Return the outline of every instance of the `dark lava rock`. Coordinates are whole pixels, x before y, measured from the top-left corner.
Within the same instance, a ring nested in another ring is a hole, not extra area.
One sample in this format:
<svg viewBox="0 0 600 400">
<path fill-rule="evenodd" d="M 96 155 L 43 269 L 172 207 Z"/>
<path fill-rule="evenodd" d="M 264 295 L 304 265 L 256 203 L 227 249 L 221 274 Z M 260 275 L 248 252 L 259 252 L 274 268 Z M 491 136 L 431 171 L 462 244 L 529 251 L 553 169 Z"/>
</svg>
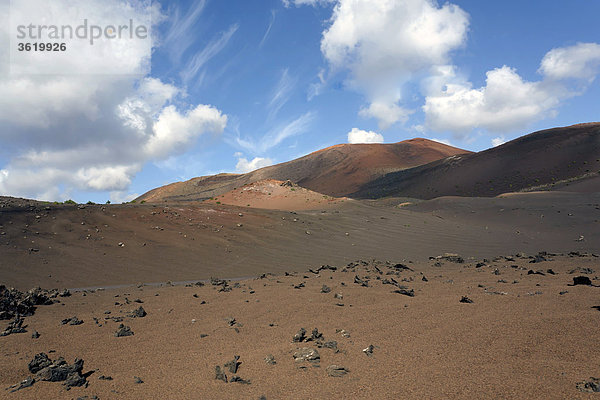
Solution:
<svg viewBox="0 0 600 400">
<path fill-rule="evenodd" d="M 216 286 L 225 286 L 229 283 L 225 280 L 211 277 L 210 280 L 211 285 Z"/>
<path fill-rule="evenodd" d="M 73 317 L 64 319 L 60 322 L 64 325 L 67 324 L 75 326 L 75 325 L 79 325 L 83 324 L 84 321 L 83 320 L 79 320 L 76 316 Z"/>
<path fill-rule="evenodd" d="M 293 337 L 293 342 L 301 342 L 305 340 L 306 338 L 306 330 L 303 328 L 301 328 Z"/>
<path fill-rule="evenodd" d="M 529 270 L 527 274 L 530 275 L 540 275 L 545 276 L 545 273 L 541 271 L 539 271 Z"/>
<path fill-rule="evenodd" d="M 27 325 L 23 326 L 24 320 L 24 318 L 19 317 L 15 317 L 15 319 L 9 323 L 5 330 L 4 331 L 0 333 L 0 336 L 7 336 L 11 334 L 22 333 L 27 333 L 26 326 Z"/>
<path fill-rule="evenodd" d="M 303 282 L 302 282 L 298 284 L 293 286 L 295 290 L 296 289 L 300 289 L 305 287 L 305 283 Z"/>
<path fill-rule="evenodd" d="M 367 348 L 363 349 L 363 352 L 369 357 L 373 355 L 374 347 L 373 345 L 369 345 Z"/>
<path fill-rule="evenodd" d="M 579 273 L 588 274 L 593 274 L 595 271 L 593 269 L 585 267 L 578 267 L 574 269 L 573 268 L 570 272 L 569 270 L 569 274 Z"/>
<path fill-rule="evenodd" d="M 120 324 L 117 330 L 114 335 L 116 337 L 121 337 L 130 336 L 134 335 L 134 333 L 129 326 L 125 326 L 124 324 Z"/>
<path fill-rule="evenodd" d="M 141 305 L 139 308 L 134 310 L 130 312 L 129 316 L 135 318 L 141 318 L 146 316 L 147 314 L 143 307 Z"/>
<path fill-rule="evenodd" d="M 600 379 L 592 377 L 591 376 L 589 381 L 578 382 L 576 386 L 578 390 L 582 392 L 591 393 L 595 393 L 600 392 Z"/>
<path fill-rule="evenodd" d="M 37 305 L 49 305 L 54 303 L 52 299 L 58 295 L 58 290 L 49 291 L 38 288 L 32 289 L 25 293 L 19 291 L 13 288 L 8 288 L 4 285 L 0 285 L 0 319 L 10 319 L 16 316 L 30 316 L 34 314 Z"/>
<path fill-rule="evenodd" d="M 317 350 L 316 349 L 308 348 L 302 348 L 298 350 L 293 354 L 293 359 L 297 362 L 301 362 L 305 361 L 312 362 L 319 362 L 320 360 L 320 356 Z"/>
<path fill-rule="evenodd" d="M 86 376 L 82 375 L 84 361 L 80 359 L 76 359 L 73 364 L 69 365 L 61 358 L 59 358 L 51 363 L 51 364 L 38 371 L 37 376 L 41 381 L 58 382 L 64 382 L 64 386 L 68 390 L 73 387 L 83 386 L 87 384 Z M 30 372 L 32 363 L 36 361 L 36 357 L 45 362 L 48 357 L 43 353 L 39 353 L 30 364 Z"/>
<path fill-rule="evenodd" d="M 364 287 L 368 287 L 369 285 L 369 284 L 368 280 L 364 280 L 362 279 L 357 275 L 355 275 L 354 279 L 354 283 L 358 284 Z"/>
<path fill-rule="evenodd" d="M 217 380 L 221 380 L 226 383 L 228 382 L 227 376 L 221 368 L 219 365 L 215 366 L 215 379 Z"/>
<path fill-rule="evenodd" d="M 275 365 L 276 363 L 275 357 L 272 355 L 270 354 L 266 356 L 264 360 L 267 364 L 271 365 Z"/>
<path fill-rule="evenodd" d="M 34 378 L 30 377 L 28 377 L 17 385 L 14 386 L 10 392 L 11 393 L 15 392 L 22 389 L 33 386 L 34 383 L 36 382 Z"/>
<path fill-rule="evenodd" d="M 414 291 L 413 289 L 407 290 L 409 289 L 399 289 L 395 290 L 391 293 L 395 293 L 408 296 L 410 297 L 414 297 L 415 295 Z"/>
<path fill-rule="evenodd" d="M 101 375 L 98 379 L 100 380 L 104 380 L 111 381 L 114 379 L 110 376 Z"/>
<path fill-rule="evenodd" d="M 242 364 L 239 361 L 240 356 L 236 355 L 235 355 L 233 360 L 230 361 L 224 364 L 224 367 L 228 369 L 229 371 L 230 372 L 234 374 L 238 372 L 239 366 Z"/>
<path fill-rule="evenodd" d="M 593 284 L 592 283 L 589 277 L 585 276 L 578 276 L 573 278 L 573 284 L 570 286 L 581 285 L 586 285 L 590 286 Z"/>
<path fill-rule="evenodd" d="M 547 270 L 546 272 L 551 275 L 556 275 L 556 273 L 551 269 L 547 269 Z"/>
<path fill-rule="evenodd" d="M 475 303 L 470 298 L 466 296 L 462 296 L 462 298 L 460 300 L 461 303 Z"/>
<path fill-rule="evenodd" d="M 342 377 L 349 373 L 350 371 L 346 368 L 341 366 L 335 365 L 331 365 L 326 368 L 326 370 L 328 375 L 332 377 Z"/>
<path fill-rule="evenodd" d="M 337 341 L 327 341 L 319 344 L 319 347 L 327 348 L 332 349 L 337 351 L 338 349 L 338 345 Z"/>
<path fill-rule="evenodd" d="M 314 328 L 311 334 L 311 337 L 306 341 L 318 341 L 323 339 L 324 338 L 322 333 L 319 332 L 317 328 Z"/>
<path fill-rule="evenodd" d="M 44 368 L 49 366 L 52 365 L 52 361 L 51 361 L 46 353 L 39 353 L 34 356 L 34 359 L 29 362 L 28 367 L 29 371 L 34 374 L 38 372 Z"/>
<path fill-rule="evenodd" d="M 329 293 L 331 292 L 331 288 L 325 285 L 323 285 L 321 291 L 321 293 Z"/>
<path fill-rule="evenodd" d="M 249 380 L 243 379 L 240 377 L 236 375 L 235 375 L 231 377 L 230 382 L 235 382 L 243 384 L 251 384 L 251 381 Z"/>
<path fill-rule="evenodd" d="M 407 271 L 412 271 L 414 270 L 404 264 L 398 263 L 390 267 L 394 269 L 397 271 L 402 271 L 409 270 Z"/>
<path fill-rule="evenodd" d="M 422 281 L 427 282 L 428 282 L 428 278 L 427 280 L 426 276 L 423 275 L 422 277 Z"/>
</svg>

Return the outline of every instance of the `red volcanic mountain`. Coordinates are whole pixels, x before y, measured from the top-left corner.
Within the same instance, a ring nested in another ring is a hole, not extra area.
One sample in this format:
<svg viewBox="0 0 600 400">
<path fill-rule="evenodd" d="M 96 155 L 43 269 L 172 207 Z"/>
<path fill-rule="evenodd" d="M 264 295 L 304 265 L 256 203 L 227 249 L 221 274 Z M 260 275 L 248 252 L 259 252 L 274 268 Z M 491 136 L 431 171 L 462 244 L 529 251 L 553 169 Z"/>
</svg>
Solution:
<svg viewBox="0 0 600 400">
<path fill-rule="evenodd" d="M 268 179 L 284 181 L 289 180 L 300 186 L 325 195 L 340 197 L 356 192 L 369 183 L 388 174 L 408 169 L 453 156 L 470 154 L 471 152 L 429 140 L 418 138 L 391 144 L 341 144 L 317 151 L 295 160 L 267 167 L 244 174 L 223 174 L 194 178 L 185 182 L 178 182 L 151 190 L 137 199 L 139 201 L 153 202 L 172 201 L 196 201 L 218 196 L 247 184 Z"/>
<path fill-rule="evenodd" d="M 476 197 L 494 196 L 508 192 L 555 189 L 582 191 L 590 191 L 598 187 L 600 167 L 600 123 L 587 123 L 535 132 L 521 137 L 497 147 L 476 153 L 462 155 L 437 161 L 407 170 L 393 172 L 369 182 L 349 197 L 359 198 L 377 198 L 389 196 L 396 196 L 429 199 L 442 196 L 461 196 Z"/>
</svg>

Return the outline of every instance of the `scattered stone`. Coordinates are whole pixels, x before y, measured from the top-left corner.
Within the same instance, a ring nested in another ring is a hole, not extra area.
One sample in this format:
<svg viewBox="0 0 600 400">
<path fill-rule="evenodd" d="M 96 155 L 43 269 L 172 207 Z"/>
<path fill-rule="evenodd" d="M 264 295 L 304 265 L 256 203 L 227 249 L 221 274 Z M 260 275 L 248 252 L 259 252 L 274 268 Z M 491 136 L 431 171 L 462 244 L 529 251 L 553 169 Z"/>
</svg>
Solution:
<svg viewBox="0 0 600 400">
<path fill-rule="evenodd" d="M 460 264 L 464 263 L 464 259 L 460 256 L 458 254 L 452 253 L 444 253 L 446 254 L 434 257 L 429 257 L 430 260 L 444 260 L 450 262 L 456 263 L 460 263 Z"/>
<path fill-rule="evenodd" d="M 36 381 L 35 380 L 35 379 L 30 376 L 18 384 L 11 387 L 10 393 L 13 393 L 22 389 L 33 386 Z"/>
<path fill-rule="evenodd" d="M 275 357 L 272 355 L 270 354 L 266 356 L 264 360 L 267 364 L 271 365 L 275 365 L 276 363 Z"/>
<path fill-rule="evenodd" d="M 364 280 L 362 279 L 357 275 L 355 275 L 354 279 L 354 283 L 358 284 L 364 287 L 368 287 L 369 285 L 369 284 L 368 280 Z"/>
<path fill-rule="evenodd" d="M 251 384 L 251 381 L 249 380 L 242 379 L 242 378 L 236 375 L 234 375 L 230 380 L 230 382 L 235 382 L 243 384 Z"/>
<path fill-rule="evenodd" d="M 237 373 L 238 369 L 241 364 L 239 361 L 239 359 L 240 357 L 236 355 L 235 357 L 234 355 L 234 359 L 224 364 L 224 367 L 228 369 L 229 371 L 230 372 L 234 374 Z"/>
<path fill-rule="evenodd" d="M 556 273 L 551 269 L 547 269 L 546 273 L 550 274 L 551 275 L 556 275 Z"/>
<path fill-rule="evenodd" d="M 326 368 L 327 374 L 332 377 L 342 377 L 344 376 L 350 372 L 347 368 L 340 366 L 333 364 L 335 365 L 331 365 Z"/>
<path fill-rule="evenodd" d="M 130 312 L 129 316 L 133 318 L 141 318 L 146 316 L 147 314 L 143 307 L 141 305 L 139 308 L 134 310 Z"/>
<path fill-rule="evenodd" d="M 474 301 L 470 299 L 470 298 L 466 296 L 462 296 L 462 298 L 460 300 L 461 303 L 466 303 L 471 304 L 469 303 L 474 303 Z"/>
<path fill-rule="evenodd" d="M 371 357 L 373 354 L 374 347 L 373 345 L 369 345 L 368 347 L 362 350 L 367 356 Z"/>
<path fill-rule="evenodd" d="M 579 273 L 586 274 L 593 274 L 595 271 L 593 269 L 585 267 L 578 267 L 574 269 L 573 268 L 570 272 L 569 270 L 569 274 Z"/>
<path fill-rule="evenodd" d="M 118 328 L 114 335 L 116 337 L 121 337 L 130 336 L 134 335 L 134 333 L 129 326 L 125 326 L 125 325 L 121 323 Z"/>
<path fill-rule="evenodd" d="M 323 285 L 321 291 L 321 293 L 329 293 L 331 292 L 331 288 L 325 285 Z"/>
<path fill-rule="evenodd" d="M 32 338 L 35 339 L 39 338 L 41 336 L 37 331 L 33 331 L 35 332 L 32 332 Z"/>
<path fill-rule="evenodd" d="M 393 293 L 395 293 L 411 297 L 413 297 L 415 296 L 414 289 L 410 289 L 410 290 L 402 288 L 401 289 L 397 289 L 392 292 Z"/>
<path fill-rule="evenodd" d="M 573 284 L 570 286 L 581 285 L 586 285 L 590 286 L 593 284 L 592 283 L 589 277 L 585 276 L 578 276 L 573 278 Z"/>
<path fill-rule="evenodd" d="M 20 317 L 15 317 L 15 319 L 9 323 L 5 330 L 4 331 L 0 333 L 0 336 L 7 336 L 11 334 L 21 333 L 25 333 L 28 331 L 25 329 L 27 326 L 23 326 L 24 320 L 24 318 Z"/>
<path fill-rule="evenodd" d="M 296 362 L 301 362 L 306 361 L 316 363 L 320 362 L 320 356 L 317 350 L 312 348 L 302 348 L 300 349 L 294 353 L 293 357 Z"/>
<path fill-rule="evenodd" d="M 74 326 L 83 324 L 84 321 L 83 320 L 79 320 L 75 315 L 74 317 L 63 319 L 61 322 L 62 325 L 66 325 L 67 324 L 72 325 Z"/>
<path fill-rule="evenodd" d="M 110 376 L 101 375 L 98 379 L 100 380 L 104 380 L 111 381 L 114 379 Z"/>
<path fill-rule="evenodd" d="M 560 290 L 559 295 L 563 295 L 568 293 L 568 291 L 564 290 L 566 291 L 561 291 Z"/>
<path fill-rule="evenodd" d="M 293 337 L 293 342 L 303 342 L 306 338 L 306 330 L 303 328 L 301 328 Z"/>
<path fill-rule="evenodd" d="M 226 383 L 228 382 L 227 376 L 221 368 L 221 367 L 217 365 L 215 368 L 215 379 L 217 380 L 221 380 Z"/>
<path fill-rule="evenodd" d="M 600 392 L 600 379 L 592 377 L 590 377 L 589 381 L 586 381 L 578 382 L 576 386 L 579 391 L 589 393 L 596 393 Z"/>
<path fill-rule="evenodd" d="M 303 282 L 302 282 L 298 284 L 293 286 L 295 290 L 296 289 L 300 289 L 304 287 L 305 287 L 305 283 Z"/>
<path fill-rule="evenodd" d="M 52 361 L 51 361 L 46 353 L 39 353 L 34 356 L 34 358 L 28 363 L 28 368 L 31 373 L 35 374 L 46 367 L 52 365 Z"/>
<path fill-rule="evenodd" d="M 343 294 L 341 293 L 335 293 L 334 296 L 335 299 L 341 299 L 339 300 L 343 299 Z"/>
<path fill-rule="evenodd" d="M 530 270 L 526 273 L 529 275 L 535 275 L 533 274 L 545 276 L 545 273 L 541 271 L 538 271 Z"/>
<path fill-rule="evenodd" d="M 141 384 L 145 382 L 140 378 L 140 377 L 134 376 L 134 383 L 137 384 Z"/>
</svg>

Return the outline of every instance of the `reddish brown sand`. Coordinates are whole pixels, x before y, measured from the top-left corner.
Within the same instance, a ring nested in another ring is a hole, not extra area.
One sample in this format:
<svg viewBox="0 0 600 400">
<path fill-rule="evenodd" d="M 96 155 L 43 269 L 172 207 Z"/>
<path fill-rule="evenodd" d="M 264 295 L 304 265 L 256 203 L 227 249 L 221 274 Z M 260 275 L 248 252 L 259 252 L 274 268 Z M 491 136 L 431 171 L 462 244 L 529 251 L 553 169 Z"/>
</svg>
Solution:
<svg viewBox="0 0 600 400">
<path fill-rule="evenodd" d="M 446 197 L 428 201 L 394 198 L 371 201 L 348 201 L 326 208 L 293 212 L 212 204 L 99 206 L 59 206 L 12 199 L 0 199 L 0 283 L 25 290 L 38 285 L 47 288 L 108 287 L 101 291 L 77 293 L 58 304 L 38 307 L 36 314 L 25 319 L 29 332 L 0 337 L 0 399 L 70 399 L 96 395 L 101 399 L 181 398 L 306 399 L 353 398 L 535 398 L 552 399 L 591 398 L 577 390 L 576 383 L 600 375 L 600 356 L 595 349 L 599 333 L 600 287 L 567 286 L 576 275 L 568 272 L 577 267 L 594 269 L 588 276 L 599 285 L 600 257 L 555 256 L 554 260 L 531 264 L 529 258 L 497 259 L 477 268 L 477 261 L 520 252 L 600 252 L 600 194 L 594 193 L 548 192 L 489 198 Z M 40 351 L 72 362 L 77 357 L 85 360 L 84 372 L 91 372 L 89 387 L 66 391 L 60 383 L 41 382 L 12 394 L 5 389 L 28 377 L 27 363 Z M 337 340 L 340 353 L 322 347 L 320 366 L 300 369 L 291 356 L 298 348 L 315 346 L 311 343 L 292 344 L 292 336 L 302 327 L 321 331 L 327 340 Z M 231 292 L 218 292 L 218 287 L 150 286 L 137 287 L 137 283 L 259 276 L 273 272 L 264 279 L 247 279 Z M 356 259 L 401 262 L 415 270 L 396 275 L 379 275 L 372 265 L 342 272 L 343 266 Z M 241 357 L 240 377 L 252 380 L 250 385 L 216 381 L 214 368 L 231 360 L 235 354 Z M 131 337 L 113 337 L 118 323 L 105 317 L 122 316 L 139 306 L 138 297 L 149 315 L 122 321 L 136 333 Z M 428 258 L 447 252 L 460 253 L 467 261 L 463 264 L 445 262 L 437 268 Z M 383 285 L 381 280 L 392 277 L 415 291 L 415 298 L 393 293 L 394 285 Z M 351 371 L 341 378 L 328 377 L 326 370 L 332 363 Z M 305 270 L 324 264 L 338 267 L 337 272 L 323 271 L 317 276 Z M 85 323 L 78 326 L 61 325 L 61 320 L 75 315 Z M 353 284 L 355 275 L 370 277 L 370 288 Z M 554 270 L 557 275 L 527 275 L 528 270 Z M 372 358 L 361 351 L 371 344 L 376 346 Z M 263 359 L 271 353 L 278 364 L 268 366 Z M 241 325 L 229 326 L 225 318 L 234 317 Z M 473 305 L 458 302 L 465 295 L 474 300 Z M 333 288 L 329 294 L 320 293 L 323 283 Z M 340 328 L 350 332 L 349 339 L 336 332 Z M 101 375 L 113 376 L 112 382 L 97 379 Z M 293 276 L 283 276 L 283 271 L 301 271 Z M 30 336 L 34 329 L 42 335 L 38 340 Z M 334 299 L 333 293 L 343 293 L 343 299 Z M 133 383 L 136 375 L 145 383 Z"/>
<path fill-rule="evenodd" d="M 268 179 L 245 185 L 241 187 L 209 200 L 204 201 L 208 204 L 222 204 L 263 209 L 282 210 L 313 210 L 317 208 L 328 208 L 350 200 L 346 198 L 338 198 L 325 195 L 310 190 L 293 184 L 289 181 L 286 182 L 272 179 Z"/>
<path fill-rule="evenodd" d="M 75 294 L 55 305 L 40 306 L 34 316 L 25 318 L 29 331 L 37 330 L 42 337 L 33 340 L 28 332 L 1 338 L 0 383 L 5 389 L 30 375 L 26 366 L 36 353 L 53 351 L 51 358 L 63 357 L 71 363 L 77 356 L 85 361 L 84 372 L 93 371 L 87 388 L 75 388 L 68 392 L 58 383 L 41 382 L 12 394 L 2 390 L 0 397 L 8 399 L 68 399 L 96 395 L 101 399 L 234 399 L 319 399 L 342 398 L 378 399 L 389 398 L 452 398 L 558 399 L 595 398 L 576 389 L 576 383 L 600 374 L 600 355 L 595 349 L 600 338 L 598 309 L 600 288 L 585 286 L 567 286 L 575 275 L 568 272 L 577 267 L 599 269 L 599 258 L 554 256 L 554 260 L 531 264 L 528 258 L 498 259 L 476 269 L 476 260 L 468 260 L 463 264 L 444 262 L 437 268 L 430 262 L 406 264 L 415 270 L 393 275 L 381 275 L 371 266 L 336 271 L 306 272 L 291 276 L 276 276 L 239 282 L 241 287 L 225 294 L 214 287 L 134 287 Z M 314 348 L 314 343 L 292 343 L 292 336 L 302 327 L 321 331 L 327 340 L 337 340 L 340 353 L 328 348 L 318 349 L 321 359 L 318 367 L 293 361 L 293 352 L 302 347 Z M 215 367 L 232 359 L 235 354 L 240 356 L 239 376 L 252 381 L 250 385 L 215 380 Z M 104 318 L 123 315 L 140 305 L 132 301 L 139 298 L 148 314 L 145 318 L 124 318 L 136 335 L 118 338 L 113 336 L 118 323 Z M 393 293 L 394 287 L 379 280 L 392 277 L 415 290 L 415 298 Z M 333 363 L 349 369 L 348 375 L 337 378 L 327 376 L 326 368 Z M 78 326 L 61 325 L 60 320 L 75 315 L 85 322 Z M 370 277 L 369 288 L 352 283 L 355 275 Z M 527 275 L 529 269 L 547 271 L 550 267 L 557 275 Z M 263 359 L 272 353 L 277 365 L 268 365 Z M 375 346 L 372 358 L 361 351 L 371 345 Z M 228 326 L 227 317 L 234 317 L 240 325 Z M 323 284 L 332 288 L 331 293 L 320 293 Z M 458 302 L 466 294 L 474 304 Z M 342 329 L 351 334 L 348 339 L 335 331 Z M 134 384 L 134 376 L 140 377 L 145 383 Z M 113 377 L 111 381 L 97 379 L 102 375 Z M 334 299 L 334 293 L 343 293 L 343 299 Z M 380 266 L 384 274 L 392 269 Z M 292 288 L 303 282 L 304 288 Z"/>
</svg>

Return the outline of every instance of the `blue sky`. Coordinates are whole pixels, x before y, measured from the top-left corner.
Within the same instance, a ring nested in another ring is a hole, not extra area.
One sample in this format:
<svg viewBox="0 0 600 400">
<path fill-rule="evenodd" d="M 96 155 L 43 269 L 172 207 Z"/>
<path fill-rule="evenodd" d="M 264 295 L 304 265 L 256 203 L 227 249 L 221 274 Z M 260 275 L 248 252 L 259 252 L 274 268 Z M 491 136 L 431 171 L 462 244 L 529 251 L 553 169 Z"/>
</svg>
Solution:
<svg viewBox="0 0 600 400">
<path fill-rule="evenodd" d="M 152 3 L 154 44 L 150 68 L 144 76 L 9 76 L 0 80 L 0 98 L 12 98 L 0 102 L 0 121 L 0 195 L 26 196 L 49 200 L 123 201 L 167 183 L 220 172 L 239 172 L 292 159 L 327 146 L 351 141 L 391 143 L 415 137 L 435 139 L 476 152 L 536 130 L 598 120 L 600 92 L 600 48 L 596 24 L 600 3 L 587 0 L 538 2 L 458 0 L 447 3 L 424 0 L 263 0 L 259 1 L 197 0 Z M 109 4 L 86 0 L 90 11 Z M 20 115 L 28 106 L 33 114 Z"/>
</svg>

